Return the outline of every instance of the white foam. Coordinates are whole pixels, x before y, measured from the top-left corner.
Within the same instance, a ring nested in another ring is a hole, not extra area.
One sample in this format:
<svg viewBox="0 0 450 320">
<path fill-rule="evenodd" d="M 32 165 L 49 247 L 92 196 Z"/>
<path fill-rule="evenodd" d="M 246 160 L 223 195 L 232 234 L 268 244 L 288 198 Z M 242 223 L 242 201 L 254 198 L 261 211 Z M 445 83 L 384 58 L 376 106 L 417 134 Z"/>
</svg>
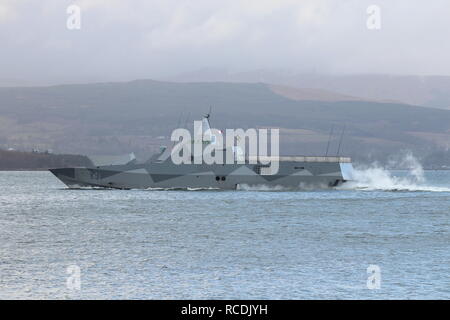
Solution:
<svg viewBox="0 0 450 320">
<path fill-rule="evenodd" d="M 217 190 L 221 190 L 220 188 L 214 187 L 166 187 L 168 188 L 160 187 L 150 187 L 145 189 L 145 190 L 152 191 L 184 191 L 182 190 L 191 191 L 202 191 Z"/>
<path fill-rule="evenodd" d="M 350 181 L 337 188 L 341 189 L 380 190 L 385 191 L 418 191 L 441 192 L 450 192 L 450 188 L 430 185 L 427 181 L 425 177 L 423 168 L 419 162 L 412 154 L 409 153 L 401 159 L 396 161 L 395 163 L 391 161 L 390 166 L 395 165 L 398 167 L 409 168 L 405 175 L 400 176 L 396 176 L 390 171 L 380 166 L 376 163 L 366 167 L 356 167 L 353 172 L 353 181 Z"/>
<path fill-rule="evenodd" d="M 238 184 L 237 186 L 237 190 L 250 191 L 281 191 L 288 190 L 288 188 L 278 185 L 271 186 L 263 184 L 252 185 L 244 184 Z"/>
</svg>

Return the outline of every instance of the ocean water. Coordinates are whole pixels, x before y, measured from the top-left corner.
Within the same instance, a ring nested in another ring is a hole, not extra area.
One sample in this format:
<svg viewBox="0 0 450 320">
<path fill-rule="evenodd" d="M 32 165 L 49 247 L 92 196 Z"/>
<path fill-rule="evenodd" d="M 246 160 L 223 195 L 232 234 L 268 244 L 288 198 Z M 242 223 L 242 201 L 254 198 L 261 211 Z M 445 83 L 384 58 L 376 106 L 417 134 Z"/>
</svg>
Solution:
<svg viewBox="0 0 450 320">
<path fill-rule="evenodd" d="M 332 190 L 295 191 L 264 188 L 231 191 L 69 190 L 48 172 L 0 172 L 0 299 L 435 299 L 450 299 L 450 171 L 415 171 L 389 172 L 375 167 L 356 171 L 357 182 Z M 375 267 L 375 274 L 367 272 Z"/>
</svg>

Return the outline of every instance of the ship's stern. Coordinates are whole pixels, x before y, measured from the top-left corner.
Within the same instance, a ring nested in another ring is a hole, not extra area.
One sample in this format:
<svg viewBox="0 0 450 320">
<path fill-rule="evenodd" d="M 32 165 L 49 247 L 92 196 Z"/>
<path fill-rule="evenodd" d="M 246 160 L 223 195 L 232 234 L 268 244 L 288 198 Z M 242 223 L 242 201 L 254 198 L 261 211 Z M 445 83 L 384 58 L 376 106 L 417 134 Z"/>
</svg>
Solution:
<svg viewBox="0 0 450 320">
<path fill-rule="evenodd" d="M 340 162 L 339 164 L 343 182 L 351 181 L 354 180 L 354 170 L 351 161 L 347 162 Z"/>
</svg>

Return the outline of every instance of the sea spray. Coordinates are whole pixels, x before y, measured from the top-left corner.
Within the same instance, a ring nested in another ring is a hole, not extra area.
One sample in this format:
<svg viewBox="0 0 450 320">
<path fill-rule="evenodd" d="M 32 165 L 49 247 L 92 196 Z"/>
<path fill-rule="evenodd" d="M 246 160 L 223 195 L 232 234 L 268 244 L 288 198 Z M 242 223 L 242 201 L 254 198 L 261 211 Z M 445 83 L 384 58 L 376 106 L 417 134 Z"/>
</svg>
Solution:
<svg viewBox="0 0 450 320">
<path fill-rule="evenodd" d="M 240 191 L 286 191 L 290 190 L 289 188 L 278 185 L 270 186 L 271 185 L 260 184 L 254 185 L 242 184 L 238 184 L 236 189 Z"/>
<path fill-rule="evenodd" d="M 449 188 L 434 186 L 427 184 L 425 177 L 423 168 L 419 161 L 410 153 L 406 153 L 403 157 L 392 160 L 389 163 L 389 167 L 406 169 L 407 171 L 403 172 L 399 175 L 396 175 L 391 171 L 381 166 L 377 163 L 374 163 L 368 166 L 355 166 L 353 173 L 353 181 L 349 181 L 337 189 L 379 190 L 388 191 L 413 191 L 450 192 Z"/>
<path fill-rule="evenodd" d="M 409 178 L 413 180 L 416 183 L 425 183 L 424 169 L 423 168 L 419 161 L 412 153 L 408 151 L 408 152 L 404 153 L 399 156 L 390 159 L 387 165 L 391 168 L 399 168 L 408 170 Z"/>
</svg>

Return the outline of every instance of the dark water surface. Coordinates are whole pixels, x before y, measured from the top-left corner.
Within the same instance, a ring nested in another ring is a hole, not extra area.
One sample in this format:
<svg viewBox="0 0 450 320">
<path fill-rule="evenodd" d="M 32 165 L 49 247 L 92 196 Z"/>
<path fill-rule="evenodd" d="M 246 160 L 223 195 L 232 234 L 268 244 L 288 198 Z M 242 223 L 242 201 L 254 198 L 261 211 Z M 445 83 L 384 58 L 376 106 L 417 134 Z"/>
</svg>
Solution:
<svg viewBox="0 0 450 320">
<path fill-rule="evenodd" d="M 194 299 L 214 298 L 221 299 L 313 299 L 450 298 L 450 171 L 425 172 L 424 181 L 415 182 L 408 178 L 397 178 L 388 173 L 375 171 L 362 173 L 363 182 L 338 190 L 294 191 L 269 191 L 260 190 L 226 191 L 68 190 L 48 172 L 0 172 L 0 298 L 52 299 L 57 298 L 105 299 L 128 298 L 165 299 L 169 298 Z M 366 285 L 368 265 L 377 265 L 381 272 L 381 288 L 370 291 Z M 67 288 L 67 268 L 73 264 L 80 268 L 81 290 Z M 400 177 L 406 173 L 394 173 Z"/>
</svg>

